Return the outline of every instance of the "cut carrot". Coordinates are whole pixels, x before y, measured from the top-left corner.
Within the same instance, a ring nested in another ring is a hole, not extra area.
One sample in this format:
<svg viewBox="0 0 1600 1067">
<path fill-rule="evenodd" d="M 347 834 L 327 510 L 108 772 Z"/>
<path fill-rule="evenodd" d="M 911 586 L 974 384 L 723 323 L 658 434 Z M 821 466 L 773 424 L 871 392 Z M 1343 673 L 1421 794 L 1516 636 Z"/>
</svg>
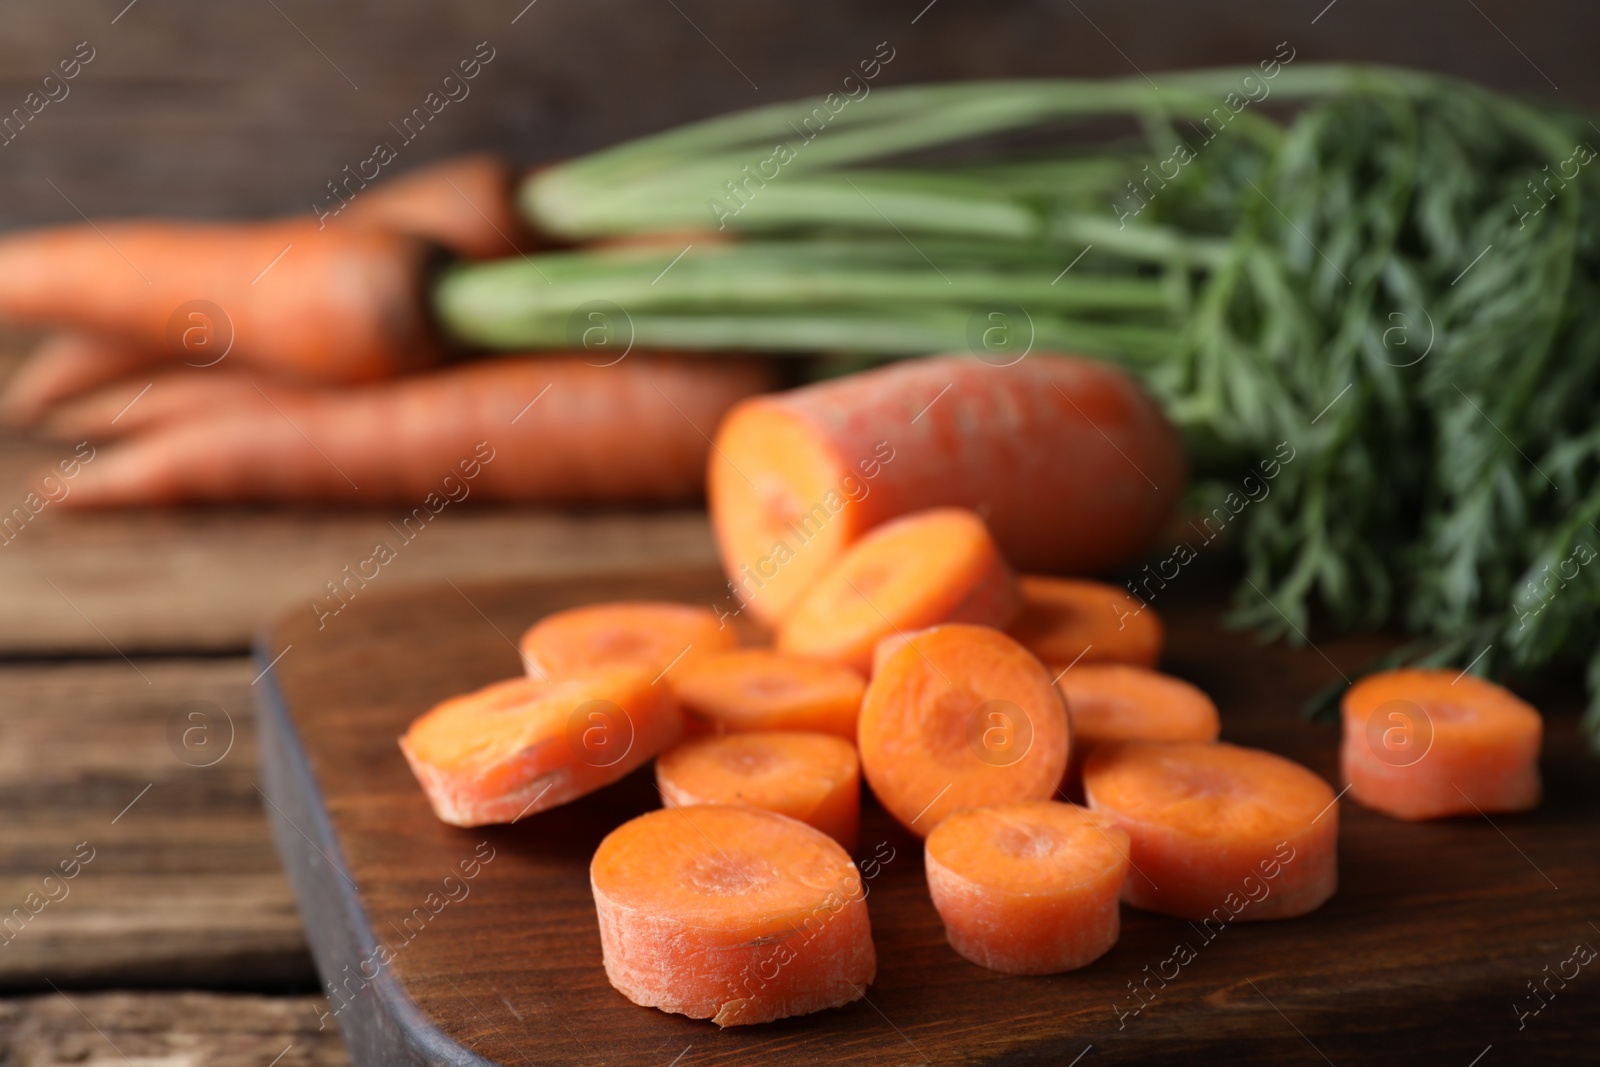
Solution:
<svg viewBox="0 0 1600 1067">
<path fill-rule="evenodd" d="M 949 623 L 910 635 L 879 667 L 869 684 L 859 720 L 858 743 L 864 772 L 879 802 L 912 832 L 925 836 L 955 809 L 1012 801 L 1047 800 L 1056 790 L 1068 762 L 1069 728 L 1061 697 L 1037 659 L 997 629 Z"/>
<path fill-rule="evenodd" d="M 1462 814 L 1529 810 L 1537 805 L 1542 795 L 1538 761 L 1542 740 L 1542 718 L 1535 709 L 1495 683 L 1451 670 L 1404 669 L 1369 675 L 1350 688 L 1343 699 L 1342 771 L 1354 798 L 1368 807 L 1402 819 L 1427 819 Z"/>
<path fill-rule="evenodd" d="M 1083 967 L 1113 947 L 1120 932 L 1119 898 L 1128 870 L 1129 836 L 1104 816 L 1073 805 L 1036 800 L 962 810 L 949 815 L 926 839 L 925 858 L 928 886 L 952 947 L 962 956 L 986 968 L 1013 974 L 1049 974 Z"/>
<path fill-rule="evenodd" d="M 424 525 L 450 501 L 471 498 L 504 502 L 663 502 L 693 500 L 702 491 L 708 443 L 699 427 L 711 425 L 730 404 L 766 386 L 771 370 L 753 361 L 634 356 L 613 367 L 595 367 L 576 357 L 497 358 L 355 389 L 294 390 L 263 386 L 273 402 L 262 403 L 260 394 L 235 407 L 212 407 L 137 434 L 84 469 L 66 506 L 103 507 L 200 502 L 293 502 L 400 503 L 408 507 L 403 526 Z M 123 407 L 150 379 L 114 390 Z"/>
<path fill-rule="evenodd" d="M 1043 662 L 1059 671 L 1070 664 L 1110 662 L 1153 668 L 1159 663 L 1165 631 L 1154 610 L 1116 586 L 1087 580 L 1024 575 L 1018 579 L 1023 599 L 1023 609 L 1008 631 Z"/>
<path fill-rule="evenodd" d="M 1021 603 L 1014 577 L 980 517 L 960 508 L 940 508 L 906 515 L 876 528 L 852 546 L 816 582 L 778 627 L 775 644 L 779 651 L 870 670 L 876 645 L 885 637 L 946 622 L 1002 627 L 1013 619 Z"/>
<path fill-rule="evenodd" d="M 860 763 L 853 745 L 833 735 L 798 731 L 771 731 L 689 739 L 660 754 L 656 763 L 656 779 L 666 807 L 678 807 L 699 804 L 731 804 L 752 806 L 795 818 L 831 836 L 850 852 L 855 848 L 859 817 Z"/>
<path fill-rule="evenodd" d="M 825 732 L 855 741 L 857 720 L 866 685 L 864 677 L 850 667 L 813 661 L 765 649 L 751 648 L 707 654 L 674 669 L 669 679 L 689 721 L 698 720 L 718 733 L 764 730 L 804 730 Z"/>
<path fill-rule="evenodd" d="M 594 604 L 560 611 L 543 618 L 527 630 L 520 640 L 520 651 L 530 677 L 558 679 L 588 672 L 598 667 L 637 666 L 658 675 L 698 654 L 732 648 L 738 643 L 733 629 L 720 626 L 717 616 L 710 609 L 672 602 L 635 601 Z"/>
<path fill-rule="evenodd" d="M 1072 729 L 1073 749 L 1066 787 L 1069 796 L 1081 795 L 1081 772 L 1084 761 L 1101 745 L 1117 741 L 1216 741 L 1221 725 L 1215 704 L 1205 693 L 1185 681 L 1144 668 L 1117 664 L 1080 664 L 1061 674 L 1056 684 L 1064 696 Z"/>
<path fill-rule="evenodd" d="M 1107 813 L 1130 837 L 1131 872 L 1124 888 L 1124 899 L 1136 907 L 1191 920 L 1259 920 L 1285 918 L 1312 912 L 1334 894 L 1337 884 L 1336 847 L 1339 821 L 1335 793 L 1325 781 L 1300 765 L 1267 752 L 1221 743 L 1173 742 L 1121 742 L 1104 745 L 1085 762 L 1084 785 L 1090 808 Z"/>
<path fill-rule="evenodd" d="M 843 1005 L 861 997 L 877 971 L 862 881 L 848 854 L 828 836 L 786 816 L 752 808 L 703 805 L 653 811 L 620 826 L 601 842 L 590 867 L 605 970 L 612 985 L 635 1003 L 727 1026 L 758 1023 Z"/>
<path fill-rule="evenodd" d="M 849 545 L 871 528 L 900 515 L 939 506 L 962 506 L 981 512 L 1008 559 L 1024 569 L 1091 574 L 1139 556 L 1160 531 L 1183 489 L 1186 471 L 1178 437 L 1153 400 L 1126 374 L 1099 361 L 1035 354 L 1012 366 L 996 367 L 966 356 L 915 360 L 748 401 L 731 411 L 718 431 L 707 483 L 714 529 L 730 585 L 760 619 L 772 623 L 784 617 Z"/>
<path fill-rule="evenodd" d="M 513 255 L 530 249 L 533 243 L 515 209 L 512 191 L 515 175 L 504 160 L 487 153 L 457 157 L 407 172 L 362 190 L 332 218 L 339 223 L 375 226 L 436 241 L 458 255 L 474 260 Z"/>
<path fill-rule="evenodd" d="M 665 686 L 652 685 L 648 671 L 623 667 L 557 683 L 522 678 L 507 680 L 444 702 L 417 719 L 398 743 L 439 819 L 461 827 L 511 822 L 529 814 L 561 805 L 623 777 L 678 739 L 682 729 L 676 703 Z"/>
</svg>

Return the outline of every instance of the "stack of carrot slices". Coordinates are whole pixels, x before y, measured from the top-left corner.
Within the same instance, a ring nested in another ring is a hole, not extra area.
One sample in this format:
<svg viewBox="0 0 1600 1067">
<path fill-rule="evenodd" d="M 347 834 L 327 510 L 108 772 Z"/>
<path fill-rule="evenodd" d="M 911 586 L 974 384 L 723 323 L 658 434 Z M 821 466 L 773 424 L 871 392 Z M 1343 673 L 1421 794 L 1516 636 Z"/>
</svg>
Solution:
<svg viewBox="0 0 1600 1067">
<path fill-rule="evenodd" d="M 413 723 L 400 745 L 440 819 L 463 826 L 512 821 L 603 787 L 652 759 L 663 807 L 621 825 L 602 841 L 590 868 L 605 968 L 612 985 L 635 1003 L 735 1026 L 843 1005 L 863 996 L 877 969 L 862 880 L 848 854 L 855 847 L 863 776 L 881 807 L 924 842 L 927 888 L 954 951 L 976 964 L 1011 974 L 1047 974 L 1084 967 L 1111 949 L 1120 934 L 1120 903 L 1203 923 L 1290 918 L 1317 909 L 1337 888 L 1338 795 L 1311 771 L 1274 754 L 1219 742 L 1218 708 L 1194 685 L 1158 672 L 1165 631 L 1152 609 L 1118 588 L 1091 581 L 1015 574 L 977 513 L 945 506 L 892 518 L 840 545 L 774 608 L 774 648 L 744 647 L 714 611 L 683 604 L 635 602 L 581 606 L 542 618 L 521 639 L 527 675 L 443 703 Z M 1529 807 L 1537 801 L 1538 713 L 1489 683 L 1426 672 L 1392 672 L 1357 684 L 1345 699 L 1344 771 L 1359 801 L 1404 818 Z M 1395 741 L 1398 722 L 1412 730 L 1411 749 Z"/>
</svg>

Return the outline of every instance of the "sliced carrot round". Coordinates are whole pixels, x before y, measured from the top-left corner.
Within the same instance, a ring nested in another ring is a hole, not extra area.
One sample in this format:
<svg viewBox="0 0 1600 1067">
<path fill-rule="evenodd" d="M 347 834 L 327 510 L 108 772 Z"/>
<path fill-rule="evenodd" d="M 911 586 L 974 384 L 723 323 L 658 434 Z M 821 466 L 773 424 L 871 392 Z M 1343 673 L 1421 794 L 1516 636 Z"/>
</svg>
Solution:
<svg viewBox="0 0 1600 1067">
<path fill-rule="evenodd" d="M 670 602 L 637 601 L 595 604 L 566 610 L 546 616 L 524 633 L 519 646 L 528 675 L 554 681 L 598 668 L 631 665 L 652 670 L 653 675 L 675 667 L 701 654 L 735 647 L 738 641 L 733 629 L 721 626 L 715 613 L 708 609 Z"/>
<path fill-rule="evenodd" d="M 622 825 L 602 841 L 590 865 L 605 970 L 612 985 L 635 1003 L 714 1022 L 721 1026 L 758 1023 L 842 1005 L 861 997 L 877 972 L 862 882 L 846 851 L 826 835 L 790 818 L 754 808 L 702 805 L 653 811 Z"/>
<path fill-rule="evenodd" d="M 662 753 L 656 763 L 657 784 L 667 807 L 701 804 L 737 804 L 761 808 L 797 819 L 831 836 L 849 852 L 855 848 L 859 817 L 860 769 L 855 746 L 835 736 L 813 732 L 775 731 L 698 738 L 685 741 Z"/>
<path fill-rule="evenodd" d="M 1342 771 L 1353 797 L 1364 805 L 1402 819 L 1426 819 L 1479 812 L 1529 810 L 1538 804 L 1542 791 L 1538 763 L 1543 731 L 1541 715 L 1532 707 L 1495 683 L 1449 670 L 1402 669 L 1367 676 L 1349 689 L 1343 699 Z"/>
<path fill-rule="evenodd" d="M 532 813 L 558 806 L 617 780 L 679 739 L 682 718 L 668 688 L 652 684 L 649 672 L 635 668 L 611 668 L 557 683 L 517 677 L 441 703 L 414 722 L 398 743 L 439 819 L 461 827 L 510 822 Z"/>
<path fill-rule="evenodd" d="M 1197 921 L 1212 918 L 1222 922 L 1292 917 L 1312 911 L 1331 897 L 1337 886 L 1336 846 L 1339 816 L 1332 787 L 1304 767 L 1274 754 L 1224 743 L 1167 742 L 1121 742 L 1104 745 L 1085 762 L 1084 785 L 1090 808 L 1107 814 L 1129 834 L 1132 871 L 1124 887 L 1124 900 L 1143 909 Z"/>
<path fill-rule="evenodd" d="M 960 810 L 947 817 L 926 839 L 925 857 L 928 885 L 951 945 L 960 955 L 984 967 L 1012 974 L 1048 974 L 1082 967 L 1111 949 L 1120 934 L 1119 898 L 1128 870 L 1129 836 L 1104 816 L 1076 806 L 1046 800 Z"/>
<path fill-rule="evenodd" d="M 1014 801 L 1049 799 L 1056 790 L 1066 766 L 1070 732 L 1063 703 L 1045 670 L 1028 651 L 997 629 L 963 624 L 946 624 L 909 635 L 883 662 L 869 684 L 857 728 L 862 767 L 876 797 L 890 813 L 913 832 L 924 836 L 955 809 Z"/>
<path fill-rule="evenodd" d="M 1164 642 L 1164 627 L 1154 610 L 1121 588 L 1096 581 L 1023 574 L 1018 580 L 1024 605 L 1008 631 L 1043 662 L 1059 670 L 1073 663 L 1124 663 L 1153 669 L 1159 662 Z"/>
<path fill-rule="evenodd" d="M 864 672 L 871 668 L 875 644 L 885 636 L 951 621 L 1001 627 L 1010 622 L 1021 604 L 1016 582 L 987 528 L 975 513 L 961 508 L 938 508 L 906 515 L 874 529 L 850 547 L 832 568 L 820 576 L 777 629 L 776 646 L 779 650 L 814 659 L 847 664 Z"/>
<path fill-rule="evenodd" d="M 756 730 L 815 730 L 855 740 L 856 722 L 866 683 L 860 673 L 847 666 L 818 662 L 766 649 L 751 648 L 712 653 L 676 667 L 668 678 L 687 715 L 702 720 L 717 732 L 742 732 Z"/>
<path fill-rule="evenodd" d="M 1082 764 L 1099 745 L 1115 741 L 1216 741 L 1221 727 L 1216 705 L 1202 690 L 1180 679 L 1141 667 L 1101 663 L 1077 665 L 1061 674 L 1056 683 L 1065 698 L 1073 739 L 1072 765 L 1068 773 L 1068 795 L 1080 795 Z"/>
</svg>

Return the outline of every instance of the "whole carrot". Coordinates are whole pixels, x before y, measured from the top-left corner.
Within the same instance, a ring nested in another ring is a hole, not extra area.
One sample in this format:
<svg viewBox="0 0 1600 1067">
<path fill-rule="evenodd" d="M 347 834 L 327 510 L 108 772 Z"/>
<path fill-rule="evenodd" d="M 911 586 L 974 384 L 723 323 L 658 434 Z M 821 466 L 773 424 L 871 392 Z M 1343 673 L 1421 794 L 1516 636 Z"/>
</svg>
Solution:
<svg viewBox="0 0 1600 1067">
<path fill-rule="evenodd" d="M 0 417 L 21 426 L 37 421 L 50 405 L 143 367 L 172 361 L 203 367 L 225 358 L 311 381 L 344 381 L 378 377 L 434 359 L 431 329 L 419 303 L 425 278 L 409 276 L 427 256 L 415 242 L 433 242 L 464 258 L 476 259 L 515 254 L 535 243 L 513 209 L 513 168 L 496 156 L 481 154 L 444 160 L 360 191 L 338 215 L 313 225 L 304 217 L 270 223 L 204 227 L 155 221 L 114 226 L 36 232 L 0 239 L 0 274 L 11 273 L 0 289 L 0 312 L 26 322 L 73 326 L 73 331 L 49 338 L 25 362 L 0 399 Z M 307 284 L 268 278 L 281 267 Z M 376 236 L 344 236 L 349 231 L 375 231 Z M 320 330 L 323 343 L 304 346 Z"/>
<path fill-rule="evenodd" d="M 882 521 L 940 505 L 970 508 L 982 516 L 1008 559 L 1021 569 L 1078 572 L 1104 570 L 1139 555 L 1165 522 L 1185 484 L 1185 466 L 1177 435 L 1155 404 L 1127 375 L 1106 365 L 1070 357 L 1033 354 L 1010 366 L 993 366 L 973 358 L 948 357 L 911 361 L 742 403 L 730 413 L 718 433 L 708 484 L 714 529 L 731 585 L 764 622 L 779 620 L 856 539 Z"/>
<path fill-rule="evenodd" d="M 286 385 L 264 375 L 215 368 L 177 371 L 163 368 L 147 374 L 129 376 L 78 397 L 68 399 L 49 409 L 35 427 L 35 434 L 60 441 L 112 440 L 142 433 L 159 426 L 210 416 L 224 410 L 233 413 L 254 407 L 269 408 L 273 404 L 293 403 L 309 393 L 304 387 Z"/>
<path fill-rule="evenodd" d="M 466 259 L 488 259 L 523 252 L 535 243 L 514 207 L 513 185 L 518 176 L 506 161 L 488 153 L 452 158 L 413 170 L 357 193 L 334 218 L 340 224 L 370 226 L 433 240 Z"/>
<path fill-rule="evenodd" d="M 67 398 L 105 385 L 163 360 L 162 352 L 107 337 L 76 331 L 64 331 L 48 336 L 33 349 L 7 383 L 0 401 L 0 418 L 13 425 L 24 426 L 37 422 L 56 404 Z"/>
<path fill-rule="evenodd" d="M 496 359 L 355 389 L 283 391 L 264 404 L 217 410 L 157 427 L 105 451 L 78 479 L 69 506 L 100 507 L 197 502 L 418 502 L 438 493 L 447 475 L 464 497 L 511 502 L 671 502 L 695 499 L 700 493 L 711 428 L 729 405 L 770 385 L 766 366 L 752 361 L 635 356 L 613 366 L 596 367 L 574 356 Z"/>
<path fill-rule="evenodd" d="M 173 361 L 206 366 L 225 358 L 305 381 L 341 383 L 373 380 L 436 361 L 440 352 L 425 309 L 426 268 L 438 252 L 423 240 L 369 227 L 318 228 L 313 222 L 297 221 L 233 224 L 134 222 L 30 231 L 0 239 L 0 316 L 25 325 L 66 325 L 115 338 Z"/>
</svg>

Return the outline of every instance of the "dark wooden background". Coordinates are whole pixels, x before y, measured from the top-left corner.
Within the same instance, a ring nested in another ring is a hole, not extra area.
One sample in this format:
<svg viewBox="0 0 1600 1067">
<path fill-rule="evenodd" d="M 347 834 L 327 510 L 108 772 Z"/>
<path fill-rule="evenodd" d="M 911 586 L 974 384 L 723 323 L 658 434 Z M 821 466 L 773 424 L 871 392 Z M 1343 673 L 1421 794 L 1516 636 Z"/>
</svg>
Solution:
<svg viewBox="0 0 1600 1067">
<path fill-rule="evenodd" d="M 1591 49 L 1600 32 L 1600 7 L 1580 0 L 1519 3 L 1502 0 L 1151 0 L 774 0 L 485 0 L 139 0 L 9 1 L 0 4 L 0 113 L 6 113 L 82 40 L 97 51 L 64 100 L 48 105 L 0 155 L 0 225 L 77 219 L 69 199 L 90 216 L 159 212 L 206 216 L 305 210 L 344 165 L 354 164 L 483 40 L 497 52 L 464 101 L 450 104 L 402 154 L 405 167 L 465 149 L 494 147 L 527 164 L 557 159 L 697 117 L 829 90 L 881 40 L 897 50 L 880 84 L 956 78 L 1123 75 L 1204 64 L 1257 62 L 1286 40 L 1302 60 L 1355 59 L 1432 67 L 1518 91 L 1557 93 L 1572 104 L 1600 105 L 1600 71 Z"/>
<path fill-rule="evenodd" d="M 467 0 L 0 0 L 0 117 L 7 114 L 84 40 L 96 57 L 0 154 L 0 228 L 155 212 L 200 217 L 307 211 L 330 178 L 357 161 L 483 40 L 497 51 L 463 102 L 450 104 L 402 154 L 397 170 L 468 149 L 494 148 L 525 164 L 557 159 L 689 119 L 831 89 L 882 40 L 897 50 L 878 85 L 974 77 L 1151 75 L 1176 67 L 1261 60 L 1286 40 L 1302 60 L 1355 59 L 1419 65 L 1600 110 L 1600 4 L 1486 0 L 934 0 Z M 9 910 L 80 840 L 100 850 L 68 899 L 42 913 L 0 958 L 0 1063 L 119 1062 L 120 1056 L 290 1067 L 344 1062 L 336 1033 L 319 1029 L 315 985 L 298 920 L 259 811 L 248 635 L 267 616 L 305 605 L 340 568 L 369 549 L 387 514 L 226 511 L 70 517 L 48 511 L 0 555 L 0 907 Z M 388 581 L 462 580 L 699 563 L 713 558 L 703 517 L 697 514 L 565 516 L 524 509 L 462 509 L 397 565 Z M 238 739 L 229 757 L 210 769 L 185 767 L 166 744 L 167 720 L 185 700 L 210 700 L 234 719 Z M 0 502 L 19 500 L 26 475 L 58 449 L 0 434 Z M 25 338 L 0 338 L 0 380 L 9 374 Z M 1593 994 L 1555 1007 L 1593 1013 Z"/>
</svg>

